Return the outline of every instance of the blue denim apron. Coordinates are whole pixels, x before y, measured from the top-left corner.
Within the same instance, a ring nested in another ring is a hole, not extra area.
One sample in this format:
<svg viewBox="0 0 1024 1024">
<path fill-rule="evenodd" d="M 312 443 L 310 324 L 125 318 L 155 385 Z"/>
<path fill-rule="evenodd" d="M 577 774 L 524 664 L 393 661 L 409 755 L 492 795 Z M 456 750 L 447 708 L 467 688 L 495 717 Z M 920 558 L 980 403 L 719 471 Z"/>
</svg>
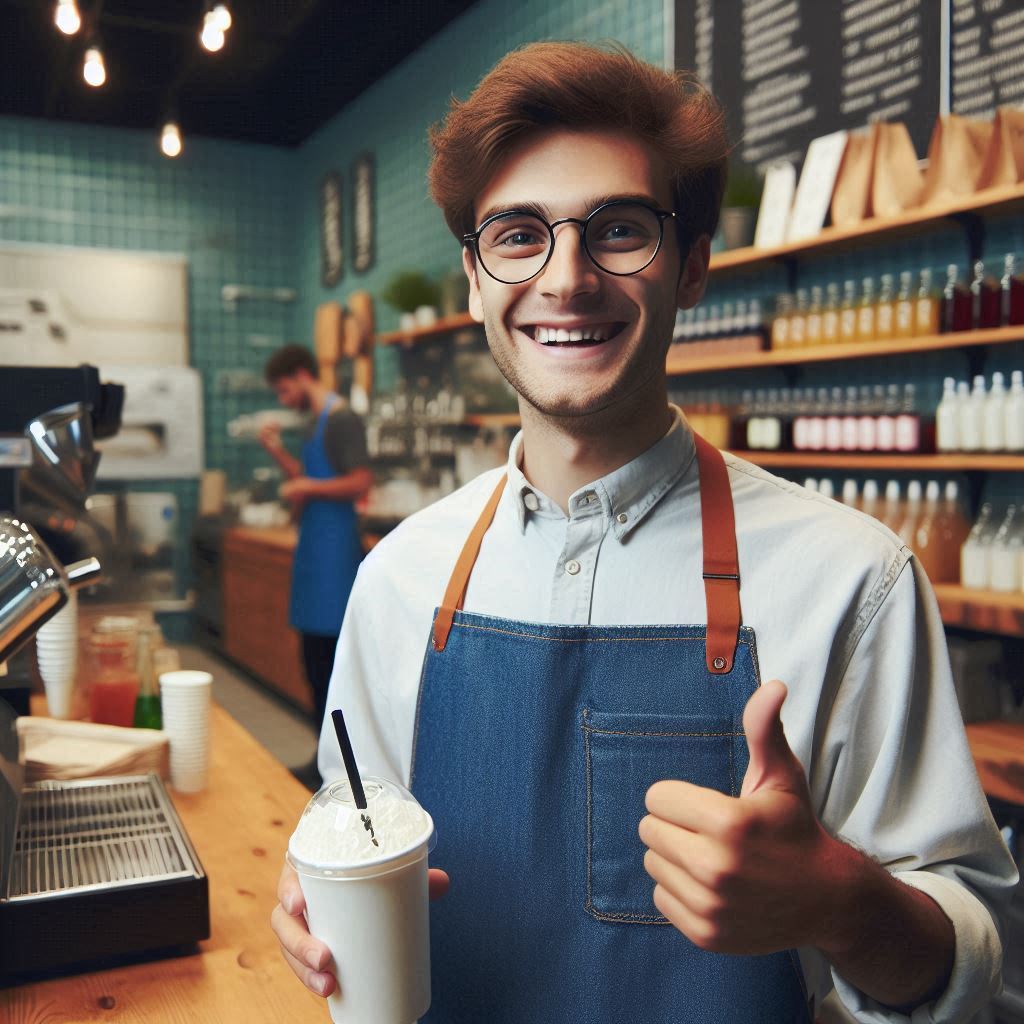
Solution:
<svg viewBox="0 0 1024 1024">
<path fill-rule="evenodd" d="M 748 760 L 741 715 L 759 680 L 753 630 L 739 625 L 739 584 L 731 492 L 722 455 L 696 437 L 700 473 L 705 584 L 710 625 L 594 626 L 535 624 L 460 611 L 472 566 L 505 484 L 503 477 L 467 543 L 435 620 L 423 666 L 415 729 L 411 789 L 437 823 L 437 847 L 431 861 L 451 873 L 451 891 L 431 909 L 432 1007 L 424 1021 L 434 1024 L 805 1024 L 810 1020 L 803 978 L 795 950 L 764 956 L 731 956 L 700 950 L 656 911 L 637 830 L 649 786 L 662 779 L 682 779 L 738 796 Z"/>
<path fill-rule="evenodd" d="M 289 619 L 292 626 L 304 633 L 336 637 L 339 633 L 348 599 L 362 555 L 354 503 L 347 501 L 315 500 L 305 503 L 299 526 L 299 539 L 293 566 Z M 328 479 L 338 476 L 328 458 L 324 437 L 327 419 L 337 397 L 331 396 L 320 414 L 312 437 L 304 443 L 302 450 L 304 474 L 314 479 Z"/>
</svg>

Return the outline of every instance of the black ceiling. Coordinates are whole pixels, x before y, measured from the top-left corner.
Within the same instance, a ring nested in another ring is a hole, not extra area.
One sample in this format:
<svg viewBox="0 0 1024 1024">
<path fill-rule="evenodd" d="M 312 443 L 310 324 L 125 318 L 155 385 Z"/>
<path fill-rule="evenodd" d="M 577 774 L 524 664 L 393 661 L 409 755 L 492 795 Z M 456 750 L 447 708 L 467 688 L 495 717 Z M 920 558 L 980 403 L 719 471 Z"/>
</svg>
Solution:
<svg viewBox="0 0 1024 1024">
<path fill-rule="evenodd" d="M 173 101 L 184 133 L 294 146 L 473 3 L 467 0 L 226 0 L 234 20 L 223 50 L 211 54 L 201 48 L 198 38 L 206 0 L 78 0 L 83 26 L 74 37 L 64 36 L 53 23 L 56 0 L 0 0 L 0 38 L 4 55 L 0 63 L 0 114 L 58 119 L 157 131 Z M 87 85 L 81 76 L 84 51 L 95 29 L 107 68 L 107 83 L 97 90 Z"/>
</svg>

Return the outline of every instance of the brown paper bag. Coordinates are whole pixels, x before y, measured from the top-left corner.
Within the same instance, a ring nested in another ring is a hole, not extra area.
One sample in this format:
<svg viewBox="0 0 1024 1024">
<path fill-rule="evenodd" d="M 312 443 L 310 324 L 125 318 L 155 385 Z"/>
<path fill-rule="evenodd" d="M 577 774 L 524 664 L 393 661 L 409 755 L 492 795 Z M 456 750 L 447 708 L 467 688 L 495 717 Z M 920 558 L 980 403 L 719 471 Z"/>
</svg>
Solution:
<svg viewBox="0 0 1024 1024">
<path fill-rule="evenodd" d="M 920 200 L 924 181 L 924 177 L 918 165 L 917 155 L 906 126 L 902 123 L 878 123 L 874 166 L 871 183 L 870 216 L 890 217 L 917 206 Z"/>
<path fill-rule="evenodd" d="M 858 223 L 870 216 L 870 207 L 874 156 L 878 137 L 877 124 L 863 132 L 850 132 L 837 176 L 831 202 L 831 221 L 833 226 L 844 227 Z"/>
<path fill-rule="evenodd" d="M 977 184 L 977 189 L 1014 185 L 1024 179 L 1024 111 L 1005 106 L 996 109 L 992 134 Z"/>
<path fill-rule="evenodd" d="M 930 205 L 971 193 L 976 190 L 983 163 L 992 133 L 993 123 L 969 119 L 952 114 L 938 118 L 929 143 L 928 164 L 920 205 Z"/>
</svg>

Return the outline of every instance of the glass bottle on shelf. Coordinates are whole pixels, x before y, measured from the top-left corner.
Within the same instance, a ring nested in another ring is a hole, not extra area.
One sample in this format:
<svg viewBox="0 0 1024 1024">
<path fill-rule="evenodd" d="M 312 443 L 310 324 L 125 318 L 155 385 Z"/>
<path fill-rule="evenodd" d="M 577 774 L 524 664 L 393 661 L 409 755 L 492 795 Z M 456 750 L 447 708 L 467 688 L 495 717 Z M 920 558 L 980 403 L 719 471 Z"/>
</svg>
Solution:
<svg viewBox="0 0 1024 1024">
<path fill-rule="evenodd" d="M 920 273 L 919 284 L 915 306 L 914 336 L 930 336 L 937 335 L 940 330 L 940 301 L 933 284 L 931 268 L 923 268 Z"/>
<path fill-rule="evenodd" d="M 762 427 L 763 434 L 762 439 L 762 449 L 769 451 L 780 451 L 782 439 L 782 421 L 780 411 L 780 398 L 778 389 L 770 389 L 768 393 L 767 405 Z"/>
<path fill-rule="evenodd" d="M 885 496 L 881 518 L 881 522 L 894 533 L 898 530 L 903 513 L 903 506 L 901 498 L 901 490 L 899 481 L 890 479 L 886 484 L 885 491 Z"/>
<path fill-rule="evenodd" d="M 859 489 L 856 480 L 849 478 L 843 481 L 841 492 L 841 502 L 849 507 L 856 508 L 859 506 Z"/>
<path fill-rule="evenodd" d="M 776 298 L 775 312 L 772 320 L 770 340 L 772 349 L 783 349 L 789 346 L 790 340 L 790 319 L 792 312 L 792 296 L 788 293 L 780 293 Z"/>
<path fill-rule="evenodd" d="M 816 346 L 822 344 L 822 315 L 823 291 L 820 286 L 813 286 L 810 290 L 810 301 L 805 320 L 805 343 L 810 346 Z"/>
<path fill-rule="evenodd" d="M 914 336 L 915 318 L 915 298 L 913 294 L 913 274 L 909 271 L 903 271 L 900 275 L 899 293 L 895 304 L 894 335 L 899 338 L 908 338 Z"/>
<path fill-rule="evenodd" d="M 841 450 L 845 452 L 855 452 L 858 448 L 858 392 L 856 386 L 848 386 L 845 391 L 845 400 L 843 406 L 843 414 L 841 422 Z"/>
<path fill-rule="evenodd" d="M 862 385 L 859 391 L 857 429 L 857 450 L 864 452 L 871 452 L 876 449 L 877 433 L 877 419 L 870 385 Z"/>
<path fill-rule="evenodd" d="M 985 403 L 982 428 L 982 450 L 993 452 L 1003 451 L 1006 447 L 1005 422 L 1006 391 L 1003 374 L 997 371 L 992 374 L 992 384 Z"/>
<path fill-rule="evenodd" d="M 138 637 L 138 648 L 137 671 L 139 682 L 139 690 L 134 709 L 133 724 L 135 728 L 162 729 L 161 701 L 154 668 L 154 649 L 157 630 L 142 629 Z"/>
<path fill-rule="evenodd" d="M 970 285 L 971 299 L 971 325 L 973 329 L 988 329 L 1000 326 L 1001 298 L 1000 283 L 992 277 L 985 274 L 985 263 L 981 260 L 974 262 L 974 276 Z"/>
<path fill-rule="evenodd" d="M 856 333 L 858 341 L 865 342 L 873 341 L 875 337 L 876 304 L 874 282 L 871 277 L 865 277 L 862 281 L 861 293 L 858 304 Z"/>
<path fill-rule="evenodd" d="M 989 555 L 996 528 L 993 519 L 993 507 L 991 503 L 984 503 L 976 520 L 961 550 L 961 585 L 971 589 L 988 589 L 990 582 L 990 568 Z"/>
<path fill-rule="evenodd" d="M 717 303 L 711 305 L 708 310 L 708 316 L 706 328 L 705 340 L 718 340 L 721 336 L 721 330 L 722 324 L 720 307 Z"/>
<path fill-rule="evenodd" d="M 790 317 L 789 326 L 789 344 L 794 347 L 804 345 L 806 340 L 806 321 L 809 302 L 808 289 L 799 287 L 796 292 L 795 307 Z"/>
<path fill-rule="evenodd" d="M 967 400 L 961 403 L 960 412 L 959 434 L 960 446 L 963 451 L 970 452 L 982 450 L 983 441 L 984 415 L 986 401 L 985 380 L 984 375 L 976 375 L 973 380 L 973 385 Z"/>
<path fill-rule="evenodd" d="M 1018 518 L 1016 504 L 1011 504 L 993 539 L 990 550 L 990 586 L 992 590 L 1002 592 L 1012 592 L 1021 590 L 1020 554 L 1022 544 L 1017 537 L 1021 525 Z"/>
<path fill-rule="evenodd" d="M 732 302 L 727 301 L 722 304 L 720 321 L 719 338 L 725 339 L 735 337 L 737 333 L 735 329 L 734 306 Z"/>
<path fill-rule="evenodd" d="M 1015 452 L 1024 452 L 1024 371 L 1014 370 L 1011 374 L 1011 386 L 1004 405 L 1004 433 L 1007 451 Z"/>
<path fill-rule="evenodd" d="M 875 340 L 888 340 L 895 336 L 895 324 L 896 298 L 894 291 L 894 279 L 892 274 L 882 274 L 880 280 L 880 289 L 875 312 L 874 336 Z"/>
<path fill-rule="evenodd" d="M 972 294 L 960 279 L 959 269 L 956 264 L 950 264 L 947 269 L 947 277 L 942 295 L 940 328 L 943 333 L 964 331 L 971 329 L 972 319 Z"/>
<path fill-rule="evenodd" d="M 746 300 L 741 299 L 736 301 L 732 327 L 732 337 L 740 337 L 750 333 L 748 329 L 748 321 L 747 304 Z"/>
<path fill-rule="evenodd" d="M 696 341 L 700 341 L 707 340 L 709 335 L 708 318 L 708 310 L 703 306 L 697 306 L 692 336 L 691 340 Z"/>
<path fill-rule="evenodd" d="M 945 377 L 942 397 L 936 411 L 936 447 L 939 452 L 952 452 L 959 449 L 959 418 L 960 414 L 959 401 L 955 389 L 955 380 L 951 377 Z"/>
<path fill-rule="evenodd" d="M 807 424 L 807 435 L 808 450 L 815 451 L 821 451 L 825 449 L 826 431 L 826 418 L 829 406 L 828 397 L 828 389 L 820 388 L 816 390 L 814 403 Z"/>
<path fill-rule="evenodd" d="M 1017 261 L 1015 253 L 1007 253 L 1004 258 L 1004 272 L 1000 282 L 1000 321 L 1002 325 L 1007 326 L 1024 324 L 1024 274 L 1018 273 Z"/>
<path fill-rule="evenodd" d="M 853 279 L 849 279 L 844 282 L 843 293 L 839 316 L 839 341 L 843 343 L 852 343 L 857 341 L 857 326 L 858 322 L 857 309 L 856 283 Z"/>
<path fill-rule="evenodd" d="M 961 549 L 969 534 L 971 526 L 965 515 L 959 499 L 959 487 L 957 481 L 951 480 L 945 484 L 944 499 L 938 526 L 942 567 L 941 571 L 943 581 L 955 583 L 960 581 L 960 571 Z"/>
<path fill-rule="evenodd" d="M 901 407 L 895 422 L 895 446 L 897 451 L 904 453 L 918 452 L 921 448 L 922 432 L 920 415 L 916 409 L 916 390 L 913 384 L 909 383 L 904 386 Z"/>
<path fill-rule="evenodd" d="M 825 450 L 832 452 L 839 452 L 842 448 L 843 393 L 841 388 L 835 387 L 831 389 L 827 414 L 825 420 Z"/>
<path fill-rule="evenodd" d="M 915 551 L 917 525 L 921 517 L 922 487 L 919 480 L 911 480 L 908 485 L 907 492 L 907 498 L 901 522 L 896 532 L 905 545 Z"/>
<path fill-rule="evenodd" d="M 834 499 L 834 485 L 832 480 L 826 477 L 821 479 L 818 484 L 818 493 L 823 496 L 830 499 Z"/>
<path fill-rule="evenodd" d="M 929 480 L 926 486 L 924 500 L 917 523 L 915 524 L 911 547 L 932 583 L 948 581 L 942 579 L 943 571 L 942 557 L 940 549 L 939 520 L 941 513 L 940 501 L 941 493 L 937 480 Z"/>
<path fill-rule="evenodd" d="M 840 291 L 838 283 L 830 282 L 826 288 L 826 300 L 822 311 L 821 326 L 821 340 L 823 344 L 831 344 L 839 341 L 840 335 L 839 327 L 840 315 Z"/>
<path fill-rule="evenodd" d="M 767 333 L 764 321 L 763 308 L 761 300 L 754 299 L 749 302 L 747 317 L 747 328 L 745 333 L 756 336 L 760 339 L 760 343 L 762 348 L 766 347 L 767 339 Z"/>
<path fill-rule="evenodd" d="M 879 490 L 877 481 L 873 479 L 867 479 L 863 484 L 860 507 L 862 512 L 878 519 L 879 509 Z"/>
<path fill-rule="evenodd" d="M 896 418 L 900 408 L 898 384 L 891 384 L 884 390 L 884 401 L 877 419 L 876 434 L 876 442 L 877 450 L 881 452 L 890 452 L 895 450 L 896 442 Z"/>
<path fill-rule="evenodd" d="M 807 430 L 811 405 L 809 389 L 799 389 L 795 392 L 794 403 L 794 415 L 791 434 L 791 441 L 793 450 L 798 452 L 808 450 Z"/>
</svg>

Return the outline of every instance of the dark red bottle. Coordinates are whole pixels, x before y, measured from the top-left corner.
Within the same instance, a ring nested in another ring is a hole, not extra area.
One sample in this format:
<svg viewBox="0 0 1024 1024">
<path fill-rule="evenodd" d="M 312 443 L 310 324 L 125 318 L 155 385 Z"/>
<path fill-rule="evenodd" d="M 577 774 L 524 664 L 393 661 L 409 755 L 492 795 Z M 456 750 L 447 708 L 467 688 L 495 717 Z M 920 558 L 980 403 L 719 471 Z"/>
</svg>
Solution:
<svg viewBox="0 0 1024 1024">
<path fill-rule="evenodd" d="M 999 283 L 992 278 L 985 276 L 985 263 L 979 260 L 974 263 L 974 277 L 970 286 L 971 298 L 971 312 L 972 328 L 977 329 L 994 328 L 1000 326 L 1001 312 L 1001 293 Z"/>
<path fill-rule="evenodd" d="M 1009 252 L 1004 259 L 1004 274 L 1001 281 L 1001 325 L 1006 326 L 1024 324 L 1024 275 L 1018 274 L 1015 254 Z"/>
<path fill-rule="evenodd" d="M 950 264 L 947 271 L 947 281 L 943 290 L 940 315 L 940 330 L 945 333 L 969 330 L 972 325 L 972 293 L 959 279 L 958 265 Z"/>
</svg>

